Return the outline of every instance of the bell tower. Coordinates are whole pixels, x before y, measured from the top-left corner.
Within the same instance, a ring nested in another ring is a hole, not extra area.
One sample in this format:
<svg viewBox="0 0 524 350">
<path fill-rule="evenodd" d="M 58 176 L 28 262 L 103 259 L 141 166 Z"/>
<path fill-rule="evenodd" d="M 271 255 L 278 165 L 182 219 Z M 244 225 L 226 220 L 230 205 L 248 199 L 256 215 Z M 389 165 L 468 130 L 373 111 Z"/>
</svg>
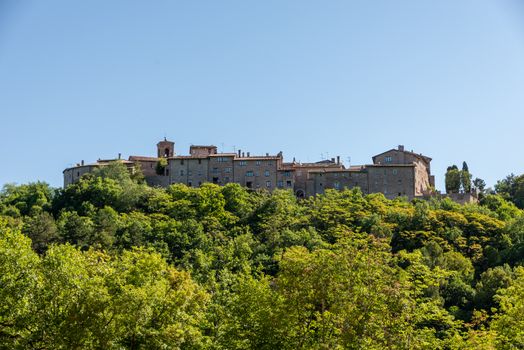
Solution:
<svg viewBox="0 0 524 350">
<path fill-rule="evenodd" d="M 174 147 L 175 143 L 171 141 L 168 141 L 164 136 L 164 140 L 157 143 L 157 154 L 158 158 L 165 158 L 172 157 L 176 154 L 175 153 Z"/>
</svg>

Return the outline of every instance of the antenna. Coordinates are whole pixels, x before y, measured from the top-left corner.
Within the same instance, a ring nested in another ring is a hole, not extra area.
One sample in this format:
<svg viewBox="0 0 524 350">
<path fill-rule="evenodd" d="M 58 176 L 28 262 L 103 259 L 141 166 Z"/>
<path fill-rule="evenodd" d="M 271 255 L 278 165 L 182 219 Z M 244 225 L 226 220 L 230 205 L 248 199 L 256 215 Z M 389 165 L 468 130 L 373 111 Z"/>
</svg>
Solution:
<svg viewBox="0 0 524 350">
<path fill-rule="evenodd" d="M 348 169 L 351 165 L 351 157 L 349 156 L 347 157 L 348 163 Z"/>
</svg>

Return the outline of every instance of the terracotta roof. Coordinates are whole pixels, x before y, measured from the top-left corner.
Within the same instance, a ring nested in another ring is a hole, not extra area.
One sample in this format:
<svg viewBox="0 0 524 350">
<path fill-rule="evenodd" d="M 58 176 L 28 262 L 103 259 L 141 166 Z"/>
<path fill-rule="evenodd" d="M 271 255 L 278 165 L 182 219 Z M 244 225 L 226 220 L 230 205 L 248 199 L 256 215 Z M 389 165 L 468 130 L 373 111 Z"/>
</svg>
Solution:
<svg viewBox="0 0 524 350">
<path fill-rule="evenodd" d="M 188 155 L 178 155 L 176 156 L 170 157 L 167 159 L 196 159 L 194 160 L 200 159 L 204 159 L 208 158 L 209 155 L 194 156 Z"/>
<path fill-rule="evenodd" d="M 413 167 L 416 165 L 414 164 L 369 164 L 371 165 L 366 165 L 366 167 L 393 167 L 391 168 L 398 167 Z"/>
<path fill-rule="evenodd" d="M 157 157 L 139 156 L 129 156 L 129 161 L 157 161 L 160 159 Z"/>
<path fill-rule="evenodd" d="M 412 155 L 418 158 L 424 159 L 425 161 L 429 162 L 433 159 L 432 158 L 410 151 L 400 150 L 397 148 L 393 148 L 391 149 L 376 155 L 372 157 L 373 161 L 375 161 L 375 158 L 386 153 L 393 151 L 400 152 Z"/>
<path fill-rule="evenodd" d="M 236 157 L 235 160 L 268 160 L 281 159 L 281 157 L 279 156 L 250 156 L 248 157 Z"/>
<path fill-rule="evenodd" d="M 357 170 L 354 166 L 353 168 L 347 169 L 334 169 L 330 168 L 318 169 L 310 170 L 309 173 L 342 173 L 359 172 L 363 171 L 367 168 L 365 167 L 358 167 L 358 169 Z"/>
<path fill-rule="evenodd" d="M 231 156 L 233 157 L 237 156 L 237 153 L 218 153 L 214 154 L 210 154 L 207 156 L 214 157 L 227 156 L 227 157 Z"/>
<path fill-rule="evenodd" d="M 331 168 L 342 169 L 344 168 L 342 164 L 332 163 L 331 161 L 328 163 L 297 163 L 293 164 L 293 167 L 298 168 Z"/>
</svg>

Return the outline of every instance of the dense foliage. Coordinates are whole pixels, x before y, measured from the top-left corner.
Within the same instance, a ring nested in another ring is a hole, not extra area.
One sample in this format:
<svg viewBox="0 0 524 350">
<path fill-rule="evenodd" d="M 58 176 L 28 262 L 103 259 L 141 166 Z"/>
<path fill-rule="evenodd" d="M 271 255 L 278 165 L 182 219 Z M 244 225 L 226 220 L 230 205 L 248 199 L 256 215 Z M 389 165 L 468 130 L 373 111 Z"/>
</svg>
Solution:
<svg viewBox="0 0 524 350">
<path fill-rule="evenodd" d="M 166 189 L 150 188 L 128 175 L 128 171 L 117 163 L 96 174 L 87 175 L 78 183 L 57 191 L 42 183 L 3 187 L 0 198 L 0 349 L 305 349 L 515 349 L 524 347 L 524 218 L 522 210 L 499 195 L 487 194 L 480 205 L 460 206 L 446 199 L 429 201 L 386 200 L 382 194 L 363 195 L 359 190 L 332 191 L 304 200 L 297 200 L 290 191 L 251 192 L 235 184 L 219 187 L 208 183 L 197 189 L 176 184 Z"/>
</svg>

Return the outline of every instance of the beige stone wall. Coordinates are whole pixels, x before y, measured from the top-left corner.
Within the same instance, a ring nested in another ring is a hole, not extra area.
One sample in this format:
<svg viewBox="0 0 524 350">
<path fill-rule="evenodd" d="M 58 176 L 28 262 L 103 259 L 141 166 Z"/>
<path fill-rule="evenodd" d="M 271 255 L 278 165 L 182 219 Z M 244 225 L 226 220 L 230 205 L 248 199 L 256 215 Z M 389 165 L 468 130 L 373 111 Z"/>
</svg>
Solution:
<svg viewBox="0 0 524 350">
<path fill-rule="evenodd" d="M 406 196 L 411 199 L 416 195 L 415 190 L 415 166 L 411 165 L 397 166 L 393 165 L 389 166 L 384 165 L 384 166 L 375 165 L 375 166 L 367 166 L 369 187 L 369 193 L 383 193 L 387 198 L 392 199 L 401 196 Z"/>
<path fill-rule="evenodd" d="M 207 158 L 177 157 L 168 159 L 168 170 L 167 174 L 169 178 L 169 183 L 173 184 L 176 183 L 181 183 L 193 187 L 198 187 L 203 183 L 208 181 L 208 177 L 209 159 Z"/>
<path fill-rule="evenodd" d="M 173 157 L 175 154 L 174 142 L 173 142 L 165 140 L 158 143 L 157 144 L 157 157 L 160 158 L 166 158 Z"/>
<path fill-rule="evenodd" d="M 209 157 L 209 165 L 208 176 L 207 181 L 215 184 L 224 185 L 234 182 L 234 154 L 217 154 Z"/>
<path fill-rule="evenodd" d="M 337 171 L 327 171 L 325 172 L 321 171 L 311 172 L 311 176 L 313 180 L 312 186 L 308 186 L 308 190 L 307 195 L 309 196 L 317 194 L 321 194 L 325 192 L 325 190 L 330 189 L 342 190 L 346 188 L 349 189 L 359 187 L 364 194 L 368 194 L 368 174 L 366 170 L 360 171 L 341 170 Z"/>
<path fill-rule="evenodd" d="M 280 169 L 282 170 L 277 170 L 277 182 L 276 187 L 279 189 L 285 189 L 294 191 L 295 185 L 295 171 L 292 169 Z"/>
<path fill-rule="evenodd" d="M 252 189 L 265 189 L 271 191 L 277 187 L 277 175 L 281 159 L 274 157 L 239 157 L 234 160 L 234 182 Z"/>
<path fill-rule="evenodd" d="M 194 145 L 190 146 L 190 156 L 195 157 L 207 157 L 208 155 L 217 154 L 217 147 L 215 146 L 199 146 Z"/>
<path fill-rule="evenodd" d="M 98 165 L 94 165 L 90 164 L 92 165 L 86 165 L 73 167 L 71 168 L 65 169 L 63 173 L 64 179 L 64 188 L 65 188 L 70 185 L 79 181 L 79 180 L 83 175 L 91 172 L 99 167 Z"/>
<path fill-rule="evenodd" d="M 313 172 L 321 170 L 342 170 L 343 166 L 339 164 L 333 163 L 320 166 L 314 163 L 296 163 L 291 165 L 294 170 L 294 188 L 295 194 L 299 194 L 304 193 L 304 195 L 309 196 L 314 195 L 315 187 L 315 180 L 313 175 L 312 177 Z"/>
<path fill-rule="evenodd" d="M 135 160 L 129 159 L 133 161 L 139 165 L 142 172 L 145 177 L 150 177 L 157 176 L 156 169 L 156 165 L 157 167 L 158 160 Z"/>
</svg>

